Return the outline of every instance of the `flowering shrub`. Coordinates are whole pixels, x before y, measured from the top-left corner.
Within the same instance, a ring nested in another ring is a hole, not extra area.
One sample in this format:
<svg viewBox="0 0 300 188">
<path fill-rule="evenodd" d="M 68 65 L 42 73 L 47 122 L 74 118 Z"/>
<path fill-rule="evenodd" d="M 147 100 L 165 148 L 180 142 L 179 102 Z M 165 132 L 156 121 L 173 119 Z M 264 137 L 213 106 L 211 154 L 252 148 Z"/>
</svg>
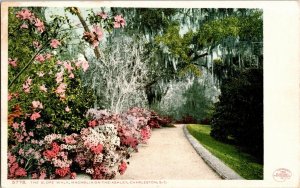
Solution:
<svg viewBox="0 0 300 188">
<path fill-rule="evenodd" d="M 64 21 L 58 18 L 52 22 L 46 23 L 39 17 L 39 13 L 32 13 L 39 8 L 10 8 L 9 13 L 9 37 L 8 66 L 9 70 L 8 79 L 9 83 L 8 98 L 8 148 L 9 178 L 18 178 L 24 176 L 35 178 L 54 178 L 55 171 L 47 166 L 57 155 L 61 155 L 57 147 L 59 142 L 50 146 L 44 145 L 43 141 L 44 137 L 53 133 L 78 133 L 85 125 L 87 121 L 84 115 L 87 107 L 92 106 L 94 97 L 92 91 L 82 86 L 80 76 L 89 67 L 87 61 L 65 60 L 59 59 L 55 50 L 63 50 L 66 39 L 62 35 L 50 28 L 54 28 Z M 61 175 L 65 175 L 66 169 L 57 169 L 56 172 Z"/>
<path fill-rule="evenodd" d="M 68 177 L 72 179 L 75 178 L 77 173 L 83 173 L 90 174 L 93 179 L 110 179 L 114 178 L 117 172 L 124 174 L 127 168 L 126 159 L 127 161 L 132 151 L 137 151 L 137 146 L 141 143 L 145 143 L 150 138 L 151 132 L 148 122 L 150 118 L 150 112 L 146 110 L 138 108 L 133 108 L 121 114 L 112 114 L 104 110 L 88 109 L 86 116 L 90 119 L 85 128 L 81 129 L 80 133 L 64 134 L 51 134 L 47 135 L 41 140 L 34 140 L 34 132 L 27 132 L 24 121 L 20 124 L 16 123 L 12 124 L 15 131 L 15 137 L 22 140 L 25 139 L 28 143 L 23 147 L 19 145 L 13 147 L 9 153 L 9 178 L 16 178 L 29 175 L 32 178 L 37 178 L 41 179 L 48 178 L 50 179 Z M 31 160 L 30 168 L 22 168 L 16 161 L 17 157 L 22 164 L 27 163 Z M 36 101 L 34 104 L 37 106 L 42 105 Z M 16 152 L 16 155 L 11 154 Z"/>
<path fill-rule="evenodd" d="M 88 174 L 94 179 L 113 179 L 117 172 L 124 174 L 127 168 L 127 161 L 131 153 L 138 150 L 138 145 L 147 142 L 151 135 L 151 119 L 151 113 L 145 109 L 137 108 L 132 108 L 120 114 L 111 113 L 105 110 L 90 109 L 94 101 L 94 96 L 91 90 L 82 86 L 80 76 L 89 69 L 89 63 L 84 60 L 70 60 L 58 58 L 56 50 L 64 50 L 66 41 L 63 36 L 49 28 L 59 28 L 59 23 L 64 23 L 63 18 L 55 18 L 52 23 L 45 23 L 43 18 L 32 12 L 36 8 L 28 9 L 18 9 L 9 10 L 9 35 L 9 57 L 8 61 L 9 69 L 8 120 L 8 179 L 22 178 L 43 179 L 70 178 L 75 179 L 78 173 Z M 94 26 L 90 33 L 84 33 L 83 38 L 95 47 L 103 36 L 103 30 L 98 26 Z M 103 12 L 96 15 L 98 19 L 108 22 L 114 28 L 125 27 L 125 21 L 120 14 L 110 19 L 107 14 Z M 26 41 L 29 45 L 21 47 Z M 93 25 L 99 22 L 94 20 Z"/>
<path fill-rule="evenodd" d="M 145 143 L 150 138 L 151 130 L 148 124 L 151 113 L 146 110 L 138 108 L 133 108 L 121 114 L 113 114 L 103 110 L 89 109 L 86 115 L 89 120 L 84 128 L 81 129 L 79 133 L 65 134 L 49 134 L 40 140 L 35 140 L 35 133 L 26 131 L 25 122 L 17 123 L 12 124 L 15 138 L 21 142 L 24 140 L 28 143 L 23 146 L 20 144 L 15 145 L 11 148 L 8 156 L 9 170 L 9 178 L 16 178 L 24 176 L 28 176 L 34 179 L 41 179 L 48 178 L 50 179 L 67 177 L 74 179 L 77 173 L 83 173 L 90 174 L 93 179 L 110 179 L 114 178 L 117 172 L 123 175 L 127 167 L 126 161 L 129 158 L 132 151 L 137 151 L 137 146 L 141 143 Z M 35 100 L 32 104 L 34 108 L 41 108 L 42 104 Z M 26 163 L 25 167 L 21 166 Z M 52 125 L 44 125 L 50 127 Z M 20 164 L 17 162 L 17 158 Z"/>
</svg>

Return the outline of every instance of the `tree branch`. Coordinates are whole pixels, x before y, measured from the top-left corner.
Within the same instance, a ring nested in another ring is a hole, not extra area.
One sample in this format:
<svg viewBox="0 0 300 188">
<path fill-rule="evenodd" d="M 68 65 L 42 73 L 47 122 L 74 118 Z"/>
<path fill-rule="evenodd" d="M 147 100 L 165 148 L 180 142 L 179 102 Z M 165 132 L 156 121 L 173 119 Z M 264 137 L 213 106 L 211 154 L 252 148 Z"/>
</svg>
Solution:
<svg viewBox="0 0 300 188">
<path fill-rule="evenodd" d="M 76 14 L 79 19 L 85 31 L 90 33 L 90 31 L 87 24 L 84 19 L 80 12 L 79 8 L 75 7 L 71 7 L 70 10 L 70 12 Z M 100 52 L 98 47 L 97 46 L 94 48 L 94 52 L 97 59 L 101 58 L 100 57 Z"/>
<path fill-rule="evenodd" d="M 36 56 L 43 50 L 46 45 L 50 40 L 48 40 L 36 53 L 23 68 L 10 83 L 8 86 L 9 89 L 18 78 L 29 66 L 30 65 L 32 64 Z"/>
</svg>

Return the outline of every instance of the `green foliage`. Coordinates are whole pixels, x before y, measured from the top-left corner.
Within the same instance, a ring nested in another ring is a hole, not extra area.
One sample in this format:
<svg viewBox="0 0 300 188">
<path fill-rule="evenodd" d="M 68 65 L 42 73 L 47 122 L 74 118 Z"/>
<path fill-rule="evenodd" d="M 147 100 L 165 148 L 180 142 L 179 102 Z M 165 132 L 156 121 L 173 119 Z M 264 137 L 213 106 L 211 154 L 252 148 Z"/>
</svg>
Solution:
<svg viewBox="0 0 300 188">
<path fill-rule="evenodd" d="M 241 176 L 245 178 L 250 180 L 250 179 L 254 180 L 255 179 L 259 180 L 263 179 L 263 165 L 258 162 L 255 158 L 248 154 L 239 150 L 236 146 L 220 142 L 214 139 L 209 135 L 211 131 L 211 127 L 204 125 L 188 125 L 187 128 L 191 135 L 193 135 L 204 147 L 221 160 L 227 165 L 235 171 Z"/>
<path fill-rule="evenodd" d="M 231 16 L 233 17 L 227 17 L 223 19 L 218 19 L 210 21 L 206 23 L 199 29 L 195 35 L 196 38 L 199 46 L 214 46 L 216 42 L 217 43 L 220 43 L 220 41 L 227 37 L 231 36 L 232 37 L 236 37 L 238 36 L 240 31 L 239 22 L 239 18 L 237 17 Z"/>
<path fill-rule="evenodd" d="M 218 140 L 226 141 L 230 137 L 232 137 L 238 145 L 243 146 L 251 153 L 256 156 L 259 160 L 263 161 L 263 71 L 260 69 L 249 69 L 234 77 L 230 78 L 224 82 L 221 88 L 221 93 L 220 100 L 216 106 L 216 110 L 213 116 L 212 123 L 212 130 L 211 135 Z"/>
</svg>

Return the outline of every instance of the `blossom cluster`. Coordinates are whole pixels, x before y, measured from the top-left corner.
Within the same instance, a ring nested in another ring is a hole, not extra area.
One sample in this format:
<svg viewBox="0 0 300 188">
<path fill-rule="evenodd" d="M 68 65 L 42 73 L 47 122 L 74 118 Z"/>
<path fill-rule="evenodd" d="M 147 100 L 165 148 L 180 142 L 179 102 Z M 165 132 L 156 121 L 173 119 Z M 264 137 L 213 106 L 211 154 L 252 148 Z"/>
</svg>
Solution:
<svg viewBox="0 0 300 188">
<path fill-rule="evenodd" d="M 23 9 L 18 12 L 17 11 L 16 17 L 24 21 L 20 28 L 24 29 L 28 29 L 28 24 L 33 24 L 38 32 L 43 33 L 45 31 L 45 27 L 44 22 L 40 20 L 40 19 L 36 17 L 34 13 L 27 9 Z"/>
<path fill-rule="evenodd" d="M 110 16 L 106 13 L 104 12 L 100 12 L 96 14 L 96 18 L 92 18 L 95 20 L 98 20 L 93 22 L 93 26 L 91 30 L 92 31 L 85 31 L 83 34 L 83 39 L 93 46 L 93 48 L 97 47 L 102 39 L 103 39 L 104 33 L 103 29 L 96 24 L 101 23 L 100 25 L 106 25 L 102 28 L 106 28 L 109 26 L 114 28 L 115 29 L 122 28 L 120 27 L 124 28 L 126 24 L 125 18 L 121 16 L 123 15 L 117 15 L 113 17 L 108 17 Z"/>
</svg>

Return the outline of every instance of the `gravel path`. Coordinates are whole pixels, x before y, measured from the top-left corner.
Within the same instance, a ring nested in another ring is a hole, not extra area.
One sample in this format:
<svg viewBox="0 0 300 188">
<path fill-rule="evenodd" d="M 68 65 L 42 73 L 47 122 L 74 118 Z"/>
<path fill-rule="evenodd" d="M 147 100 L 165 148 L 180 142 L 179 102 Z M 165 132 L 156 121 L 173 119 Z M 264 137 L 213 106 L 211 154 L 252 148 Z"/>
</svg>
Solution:
<svg viewBox="0 0 300 188">
<path fill-rule="evenodd" d="M 151 137 L 147 144 L 139 147 L 139 153 L 133 153 L 132 157 L 129 160 L 130 162 L 124 175 L 118 175 L 115 179 L 150 180 L 158 180 L 162 179 L 171 180 L 184 180 L 188 179 L 193 180 L 204 180 L 221 179 L 202 159 L 196 152 L 184 135 L 182 125 L 175 125 L 177 128 L 167 128 L 153 129 Z"/>
</svg>

